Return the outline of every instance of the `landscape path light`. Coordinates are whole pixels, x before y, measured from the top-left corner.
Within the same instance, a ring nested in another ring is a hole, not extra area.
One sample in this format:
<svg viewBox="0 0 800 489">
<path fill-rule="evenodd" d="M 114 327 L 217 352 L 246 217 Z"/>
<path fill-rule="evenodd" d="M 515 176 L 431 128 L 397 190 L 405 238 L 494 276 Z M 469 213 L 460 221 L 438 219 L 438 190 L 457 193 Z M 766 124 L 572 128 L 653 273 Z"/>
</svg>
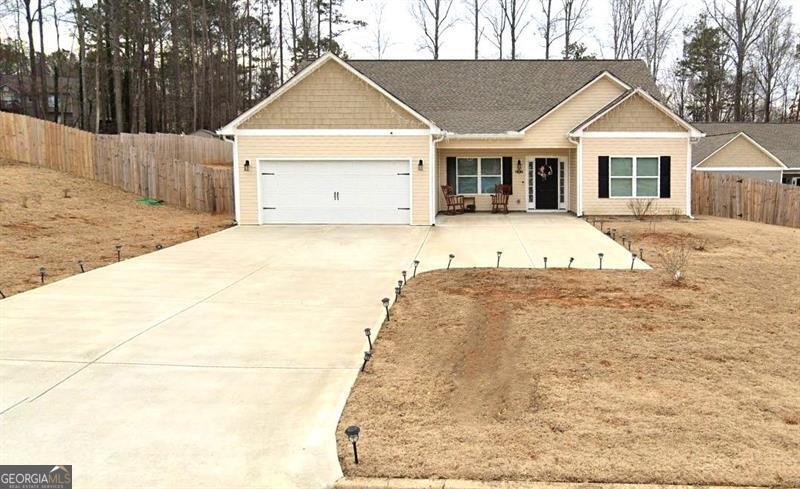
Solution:
<svg viewBox="0 0 800 489">
<path fill-rule="evenodd" d="M 369 328 L 365 328 L 364 331 L 366 337 L 367 337 L 369 345 L 369 350 L 371 351 L 373 348 L 371 340 L 371 329 Z"/>
<path fill-rule="evenodd" d="M 47 273 L 47 272 L 45 267 L 40 267 L 39 269 L 39 273 L 42 285 L 45 281 L 45 277 Z"/>
<path fill-rule="evenodd" d="M 547 263 L 548 259 L 545 255 L 545 257 L 543 257 L 544 264 L 544 268 L 547 269 Z"/>
<path fill-rule="evenodd" d="M 637 257 L 637 254 L 635 253 L 632 254 L 631 268 L 630 268 L 632 272 L 634 269 L 634 264 Z"/>
<path fill-rule="evenodd" d="M 574 260 L 574 257 L 571 257 L 569 258 L 568 269 L 572 267 L 571 266 Z"/>
<path fill-rule="evenodd" d="M 403 280 L 398 280 L 397 285 L 399 289 L 400 287 L 401 293 L 404 284 Z"/>
<path fill-rule="evenodd" d="M 455 257 L 455 255 L 451 253 L 450 255 L 449 253 L 449 259 L 447 267 L 447 270 L 449 270 L 452 262 Z"/>
<path fill-rule="evenodd" d="M 372 354 L 368 351 L 365 351 L 364 354 L 363 359 L 363 363 L 361 368 L 361 372 L 364 372 L 367 364 L 371 358 Z"/>
<path fill-rule="evenodd" d="M 497 254 L 497 268 L 500 268 L 500 257 L 503 256 L 503 252 L 502 251 L 498 251 Z"/>
<path fill-rule="evenodd" d="M 382 299 L 382 303 L 385 309 L 386 313 L 386 320 L 389 321 L 390 319 L 389 308 L 390 300 L 388 297 Z"/>
<path fill-rule="evenodd" d="M 197 238 L 201 237 L 200 236 L 200 230 L 199 226 L 195 226 L 194 229 Z"/>
<path fill-rule="evenodd" d="M 407 272 L 408 271 L 404 270 L 401 272 L 403 279 L 403 284 L 405 285 L 407 282 Z"/>
<path fill-rule="evenodd" d="M 84 262 L 83 260 L 78 260 L 78 262 L 77 262 L 80 269 L 81 273 L 85 273 Z"/>
<path fill-rule="evenodd" d="M 420 263 L 420 261 L 418 260 L 414 260 L 413 262 L 414 268 L 413 273 L 413 277 L 415 277 L 416 276 L 417 268 Z"/>
<path fill-rule="evenodd" d="M 0 299 L 5 299 L 6 297 L 2 291 L 1 289 L 0 291 Z"/>
<path fill-rule="evenodd" d="M 394 300 L 397 300 L 401 294 L 401 288 L 399 287 L 395 287 L 396 299 Z"/>
<path fill-rule="evenodd" d="M 643 248 L 639 248 L 639 255 L 640 260 L 644 261 Z"/>
<path fill-rule="evenodd" d="M 602 265 L 604 254 L 602 253 L 598 253 L 599 261 L 599 269 L 602 270 Z"/>
<path fill-rule="evenodd" d="M 345 433 L 349 440 L 352 444 L 353 448 L 354 460 L 355 464 L 358 464 L 357 442 L 359 438 L 360 430 L 359 426 L 350 426 L 345 429 Z"/>
<path fill-rule="evenodd" d="M 117 260 L 118 262 L 121 261 L 121 253 L 122 245 L 120 244 L 115 245 L 115 247 L 117 255 Z"/>
</svg>

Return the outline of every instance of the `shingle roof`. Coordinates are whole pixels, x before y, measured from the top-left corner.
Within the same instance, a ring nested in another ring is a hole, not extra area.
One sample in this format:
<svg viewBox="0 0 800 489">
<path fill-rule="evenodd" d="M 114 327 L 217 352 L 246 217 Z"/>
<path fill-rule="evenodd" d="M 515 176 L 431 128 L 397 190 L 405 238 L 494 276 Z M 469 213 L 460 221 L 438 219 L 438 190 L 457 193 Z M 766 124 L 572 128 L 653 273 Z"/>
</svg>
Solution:
<svg viewBox="0 0 800 489">
<path fill-rule="evenodd" d="M 693 164 L 697 164 L 742 132 L 754 140 L 790 168 L 800 168 L 800 124 L 796 123 L 787 124 L 761 123 L 697 123 L 693 125 L 708 135 L 702 139 L 693 147 L 692 154 Z"/>
<path fill-rule="evenodd" d="M 350 65 L 406 104 L 444 130 L 465 134 L 499 133 L 522 130 L 606 70 L 632 87 L 641 87 L 658 99 L 660 94 L 645 63 L 639 60 L 392 60 L 347 60 Z"/>
</svg>

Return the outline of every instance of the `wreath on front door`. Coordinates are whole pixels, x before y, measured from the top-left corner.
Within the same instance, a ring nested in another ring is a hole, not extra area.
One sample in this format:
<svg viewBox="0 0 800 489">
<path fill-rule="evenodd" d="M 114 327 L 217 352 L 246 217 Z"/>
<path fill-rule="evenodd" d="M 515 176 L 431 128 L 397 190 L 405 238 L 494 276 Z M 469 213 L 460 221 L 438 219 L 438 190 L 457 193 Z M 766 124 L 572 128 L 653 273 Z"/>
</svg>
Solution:
<svg viewBox="0 0 800 489">
<path fill-rule="evenodd" d="M 537 173 L 540 177 L 543 182 L 547 180 L 549 176 L 553 175 L 553 171 L 552 167 L 545 164 L 543 164 L 538 167 Z"/>
</svg>

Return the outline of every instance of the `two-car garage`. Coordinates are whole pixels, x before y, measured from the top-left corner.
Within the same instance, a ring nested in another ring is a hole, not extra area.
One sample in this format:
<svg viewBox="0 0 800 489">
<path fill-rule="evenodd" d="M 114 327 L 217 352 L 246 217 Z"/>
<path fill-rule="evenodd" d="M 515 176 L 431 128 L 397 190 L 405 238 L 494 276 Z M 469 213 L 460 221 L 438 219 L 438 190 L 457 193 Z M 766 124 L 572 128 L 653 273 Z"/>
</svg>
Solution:
<svg viewBox="0 0 800 489">
<path fill-rule="evenodd" d="M 321 159 L 261 159 L 257 160 L 259 205 L 262 224 L 409 224 L 411 215 L 411 164 L 409 160 L 356 159 L 339 160 Z"/>
</svg>

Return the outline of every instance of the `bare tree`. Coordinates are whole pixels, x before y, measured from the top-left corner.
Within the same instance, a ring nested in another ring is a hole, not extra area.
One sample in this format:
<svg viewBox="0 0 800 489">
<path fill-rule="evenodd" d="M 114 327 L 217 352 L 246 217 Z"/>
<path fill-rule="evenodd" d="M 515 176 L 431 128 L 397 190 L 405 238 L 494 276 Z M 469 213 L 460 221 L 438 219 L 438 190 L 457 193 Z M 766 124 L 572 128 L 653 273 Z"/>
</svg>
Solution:
<svg viewBox="0 0 800 489">
<path fill-rule="evenodd" d="M 672 8 L 672 0 L 649 0 L 645 10 L 646 14 L 644 42 L 644 55 L 652 74 L 654 78 L 658 79 L 660 66 L 666 51 L 669 47 L 678 24 L 677 10 Z"/>
<path fill-rule="evenodd" d="M 559 20 L 558 17 L 559 13 L 554 10 L 554 6 L 555 0 L 539 0 L 541 13 L 543 15 L 542 19 L 539 23 L 539 33 L 544 37 L 545 59 L 550 59 L 550 50 L 552 45 L 561 35 L 557 33 L 557 28 Z"/>
<path fill-rule="evenodd" d="M 762 37 L 765 31 L 771 23 L 779 5 L 778 0 L 705 0 L 706 10 L 710 16 L 731 44 L 735 69 L 734 82 L 734 99 L 733 116 L 735 121 L 743 121 L 743 109 L 745 66 L 751 49 L 757 40 Z"/>
<path fill-rule="evenodd" d="M 503 0 L 499 3 L 506 19 L 511 45 L 511 60 L 516 59 L 516 44 L 519 37 L 527 26 L 531 23 L 531 19 L 526 16 L 529 5 L 529 0 Z"/>
<path fill-rule="evenodd" d="M 610 0 L 612 39 L 613 55 L 614 59 L 623 59 L 625 54 L 625 49 L 627 45 L 627 30 L 626 26 L 627 18 L 626 12 L 628 0 Z"/>
<path fill-rule="evenodd" d="M 372 17 L 368 23 L 369 31 L 370 45 L 366 48 L 371 51 L 373 56 L 377 59 L 383 59 L 386 51 L 392 43 L 384 22 L 384 13 L 387 0 L 374 0 L 371 5 L 372 13 Z"/>
<path fill-rule="evenodd" d="M 782 76 L 784 71 L 789 65 L 795 40 L 790 19 L 790 11 L 786 9 L 779 9 L 762 36 L 756 44 L 756 51 L 758 55 L 756 63 L 757 76 L 756 78 L 763 95 L 764 111 L 763 122 L 770 122 L 772 118 L 771 111 L 777 82 Z"/>
<path fill-rule="evenodd" d="M 493 8 L 489 9 L 487 14 L 484 15 L 484 18 L 490 26 L 492 33 L 488 40 L 498 49 L 498 59 L 503 59 L 503 43 L 507 26 L 506 23 L 506 19 L 501 6 L 503 0 L 497 0 Z"/>
<path fill-rule="evenodd" d="M 571 59 L 573 52 L 577 46 L 574 42 L 574 35 L 582 30 L 585 17 L 588 13 L 588 0 L 562 0 L 562 17 L 563 25 L 564 47 L 563 55 L 564 59 Z"/>
<path fill-rule="evenodd" d="M 481 13 L 485 6 L 488 0 L 464 0 L 466 5 L 468 17 L 467 20 L 471 25 L 473 29 L 474 59 L 479 59 L 479 43 L 483 35 L 484 28 L 480 24 Z"/>
<path fill-rule="evenodd" d="M 454 25 L 455 20 L 450 18 L 452 8 L 454 0 L 416 0 L 412 6 L 411 13 L 415 21 L 423 32 L 423 36 L 421 48 L 428 51 L 433 55 L 433 59 L 438 59 L 443 36 L 446 31 Z"/>
</svg>

